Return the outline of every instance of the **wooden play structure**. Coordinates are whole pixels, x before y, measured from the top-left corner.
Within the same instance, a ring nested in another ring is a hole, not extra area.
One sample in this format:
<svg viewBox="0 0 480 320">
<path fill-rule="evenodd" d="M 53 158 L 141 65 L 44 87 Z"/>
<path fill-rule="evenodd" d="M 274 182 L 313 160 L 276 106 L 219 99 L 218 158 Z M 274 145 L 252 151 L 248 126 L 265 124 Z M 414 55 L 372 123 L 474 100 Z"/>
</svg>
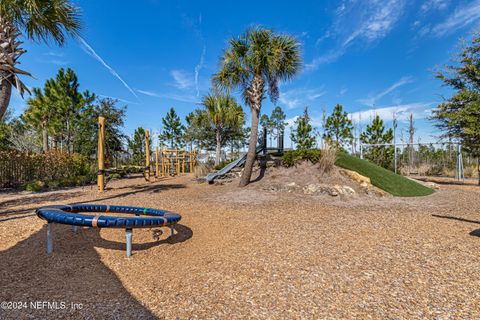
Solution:
<svg viewBox="0 0 480 320">
<path fill-rule="evenodd" d="M 149 136 L 149 131 L 145 129 L 145 148 L 146 152 L 145 157 L 145 167 L 135 166 L 134 165 L 122 166 L 122 170 L 124 167 L 143 168 L 145 180 L 150 183 L 153 170 L 154 174 L 154 178 L 158 178 L 170 176 L 176 176 L 191 172 L 194 170 L 197 159 L 197 151 L 193 149 L 189 151 L 182 149 L 167 149 L 156 147 L 155 150 L 155 167 L 151 171 L 151 160 Z M 97 183 L 99 192 L 103 192 L 105 189 L 105 174 L 115 169 L 105 169 L 105 121 L 104 117 L 98 117 L 98 146 L 97 153 L 98 164 Z"/>
<path fill-rule="evenodd" d="M 156 177 L 176 176 L 184 174 L 188 172 L 193 172 L 196 164 L 197 152 L 195 149 L 189 151 L 182 149 L 167 149 L 161 148 L 160 151 L 157 146 L 155 153 L 156 169 Z"/>
</svg>

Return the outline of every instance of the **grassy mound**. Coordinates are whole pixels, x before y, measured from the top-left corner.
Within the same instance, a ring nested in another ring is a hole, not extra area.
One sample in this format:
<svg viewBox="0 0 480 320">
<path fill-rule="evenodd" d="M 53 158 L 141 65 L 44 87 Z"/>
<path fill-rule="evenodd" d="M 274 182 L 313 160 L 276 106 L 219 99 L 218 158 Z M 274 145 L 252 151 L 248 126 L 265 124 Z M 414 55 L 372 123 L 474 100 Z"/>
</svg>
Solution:
<svg viewBox="0 0 480 320">
<path fill-rule="evenodd" d="M 395 196 L 405 197 L 424 196 L 432 194 L 434 191 L 431 189 L 404 177 L 376 165 L 372 163 L 344 153 L 339 153 L 335 164 L 340 167 L 357 172 L 362 175 L 370 178 L 373 185 Z"/>
</svg>

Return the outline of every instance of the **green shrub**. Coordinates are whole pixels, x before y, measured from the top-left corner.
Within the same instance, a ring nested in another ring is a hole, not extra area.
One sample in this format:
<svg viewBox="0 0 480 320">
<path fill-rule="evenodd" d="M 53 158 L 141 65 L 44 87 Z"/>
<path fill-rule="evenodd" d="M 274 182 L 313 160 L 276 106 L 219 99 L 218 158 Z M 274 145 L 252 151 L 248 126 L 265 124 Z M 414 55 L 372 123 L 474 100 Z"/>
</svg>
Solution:
<svg viewBox="0 0 480 320">
<path fill-rule="evenodd" d="M 318 149 L 299 149 L 301 150 L 296 150 L 286 151 L 283 156 L 282 159 L 282 164 L 287 167 L 295 166 L 298 162 L 307 160 L 313 163 L 317 163 L 320 159 L 321 155 L 321 151 Z"/>
<path fill-rule="evenodd" d="M 120 179 L 122 177 L 120 173 L 111 173 L 110 175 L 109 173 L 109 178 L 113 180 L 116 179 Z"/>
<path fill-rule="evenodd" d="M 143 173 L 145 169 L 144 168 L 144 167 L 125 166 L 124 166 L 123 167 L 123 172 L 126 174 L 133 173 L 131 174 L 139 173 Z"/>
<path fill-rule="evenodd" d="M 23 189 L 24 189 L 27 191 L 37 192 L 42 191 L 45 186 L 45 185 L 42 181 L 36 180 L 27 183 L 23 185 Z"/>
<path fill-rule="evenodd" d="M 69 154 L 65 152 L 56 151 L 52 151 L 42 154 L 12 150 L 7 152 L 0 151 L 0 157 L 3 161 L 0 164 L 0 171 L 10 173 L 0 176 L 0 187 L 19 187 L 26 188 L 30 183 L 41 180 L 44 184 L 43 188 L 58 188 L 64 186 L 84 185 L 96 181 L 96 170 L 94 161 L 86 157 L 79 154 Z M 16 170 L 7 170 L 13 166 Z M 29 188 L 35 188 L 30 185 Z"/>
</svg>

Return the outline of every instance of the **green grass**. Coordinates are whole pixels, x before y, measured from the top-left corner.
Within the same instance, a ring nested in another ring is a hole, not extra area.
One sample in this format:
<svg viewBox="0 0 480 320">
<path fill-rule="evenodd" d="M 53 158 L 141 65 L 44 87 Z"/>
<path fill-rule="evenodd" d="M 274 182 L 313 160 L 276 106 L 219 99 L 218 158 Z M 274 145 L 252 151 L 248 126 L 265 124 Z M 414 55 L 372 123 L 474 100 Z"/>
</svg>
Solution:
<svg viewBox="0 0 480 320">
<path fill-rule="evenodd" d="M 362 175 L 370 178 L 372 184 L 377 187 L 395 196 L 404 197 L 424 196 L 432 194 L 435 191 L 416 182 L 378 166 L 372 163 L 344 153 L 339 153 L 335 164 L 340 167 L 357 172 Z"/>
</svg>

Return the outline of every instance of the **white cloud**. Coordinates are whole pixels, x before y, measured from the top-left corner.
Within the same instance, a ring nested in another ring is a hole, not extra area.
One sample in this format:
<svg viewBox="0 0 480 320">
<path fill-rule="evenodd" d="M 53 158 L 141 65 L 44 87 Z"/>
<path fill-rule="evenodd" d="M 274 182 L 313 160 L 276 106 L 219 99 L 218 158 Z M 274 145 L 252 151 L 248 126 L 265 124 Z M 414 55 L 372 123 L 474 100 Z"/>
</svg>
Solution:
<svg viewBox="0 0 480 320">
<path fill-rule="evenodd" d="M 110 73 L 120 81 L 137 99 L 138 97 L 134 91 L 120 76 L 116 71 L 105 62 L 103 58 L 99 56 L 91 46 L 81 37 L 77 37 L 77 38 L 80 43 L 83 50 L 99 62 L 106 68 L 108 69 Z"/>
<path fill-rule="evenodd" d="M 367 44 L 383 38 L 392 30 L 404 12 L 405 0 L 370 0 L 361 1 L 352 0 L 348 1 L 343 1 L 336 11 L 333 24 L 331 28 L 326 34 L 329 38 L 332 35 L 339 40 L 339 44 L 329 52 L 314 59 L 309 63 L 305 65 L 306 70 L 313 70 L 317 68 L 322 64 L 333 62 L 346 53 L 347 48 L 358 42 L 363 44 Z M 325 38 L 325 34 L 321 39 Z"/>
<path fill-rule="evenodd" d="M 191 74 L 183 70 L 172 70 L 170 73 L 174 81 L 174 86 L 179 89 L 187 89 L 193 87 L 194 83 L 193 78 Z"/>
<path fill-rule="evenodd" d="M 450 2 L 450 0 L 428 0 L 421 5 L 420 10 L 423 13 L 436 10 L 443 10 L 447 8 Z"/>
<path fill-rule="evenodd" d="M 345 53 L 345 49 L 333 49 L 335 50 L 331 50 L 325 54 L 324 54 L 313 59 L 310 63 L 306 63 L 304 67 L 306 71 L 312 71 L 318 69 L 321 65 L 330 63 L 335 61 Z"/>
<path fill-rule="evenodd" d="M 43 54 L 43 55 L 47 56 L 58 57 L 63 57 L 64 55 L 64 53 L 62 52 L 58 52 L 50 51 Z"/>
<path fill-rule="evenodd" d="M 448 16 L 446 20 L 432 27 L 430 31 L 436 36 L 440 37 L 456 31 L 457 30 L 476 23 L 480 20 L 480 0 L 476 0 L 468 4 L 458 6 L 452 14 Z"/>
<path fill-rule="evenodd" d="M 198 103 L 200 102 L 198 98 L 192 95 L 186 94 L 164 93 L 159 93 L 151 91 L 136 89 L 137 92 L 147 96 L 158 98 L 163 98 L 177 101 L 181 102 L 192 103 Z"/>
<path fill-rule="evenodd" d="M 285 91 L 280 93 L 279 102 L 288 109 L 293 109 L 301 106 L 305 106 L 321 97 L 327 93 L 322 88 L 318 89 L 294 89 Z"/>
<path fill-rule="evenodd" d="M 203 49 L 200 58 L 199 65 L 198 63 L 195 67 L 195 76 L 194 78 L 197 95 L 197 98 L 199 95 L 199 73 L 201 69 L 202 69 L 204 65 L 204 61 L 206 52 L 206 47 L 204 44 Z"/>
<path fill-rule="evenodd" d="M 432 106 L 436 103 L 432 102 L 418 102 L 416 103 L 412 103 L 400 105 L 390 106 L 386 106 L 378 108 L 373 108 L 365 110 L 354 112 L 349 114 L 355 122 L 362 123 L 369 123 L 377 115 L 385 121 L 392 121 L 395 114 L 398 121 L 408 121 L 410 114 L 413 114 L 414 118 L 418 120 L 421 119 L 425 119 L 431 114 Z"/>
<path fill-rule="evenodd" d="M 392 85 L 381 92 L 375 95 L 370 95 L 366 98 L 360 99 L 358 101 L 363 104 L 368 106 L 372 106 L 373 105 L 382 98 L 395 90 L 400 87 L 409 83 L 413 82 L 413 78 L 408 76 L 407 77 L 403 77 Z"/>
<path fill-rule="evenodd" d="M 339 91 L 339 95 L 342 96 L 346 94 L 348 92 L 348 88 L 343 88 Z"/>
</svg>

